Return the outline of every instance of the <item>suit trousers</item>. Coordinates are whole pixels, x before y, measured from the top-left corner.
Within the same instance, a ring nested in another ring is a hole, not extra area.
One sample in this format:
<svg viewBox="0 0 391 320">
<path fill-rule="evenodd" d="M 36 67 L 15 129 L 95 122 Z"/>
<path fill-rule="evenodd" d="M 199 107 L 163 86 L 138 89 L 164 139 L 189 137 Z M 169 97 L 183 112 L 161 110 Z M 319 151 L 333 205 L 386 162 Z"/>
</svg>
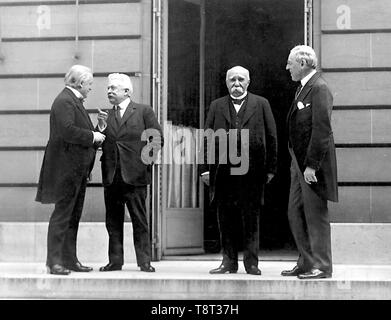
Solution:
<svg viewBox="0 0 391 320">
<path fill-rule="evenodd" d="M 47 241 L 47 258 L 46 265 L 50 267 L 55 264 L 66 265 L 71 265 L 78 262 L 76 251 L 77 234 L 80 220 L 83 208 L 86 190 L 87 179 L 85 177 L 82 181 L 80 186 L 72 193 L 65 195 L 64 198 L 55 203 L 55 208 L 50 218 L 49 223 Z"/>
<path fill-rule="evenodd" d="M 124 264 L 123 238 L 124 230 L 125 204 L 127 207 L 131 218 L 133 229 L 133 238 L 135 249 L 137 264 L 139 265 L 151 262 L 151 244 L 149 231 L 149 227 L 146 210 L 146 204 L 147 186 L 134 186 L 124 183 L 120 169 L 117 168 L 112 185 L 104 187 L 104 194 L 106 210 L 106 226 L 109 236 L 109 262 L 120 265 Z"/>
<path fill-rule="evenodd" d="M 288 210 L 288 217 L 291 230 L 299 252 L 298 267 L 305 272 L 315 268 L 331 274 L 332 270 L 331 237 L 329 217 L 327 205 L 327 200 L 323 199 L 317 195 L 305 181 L 302 173 L 298 168 L 297 162 L 293 158 L 291 166 L 291 181 Z"/>
<path fill-rule="evenodd" d="M 252 200 L 242 191 L 240 177 L 235 177 L 229 180 L 238 180 L 238 183 L 231 183 L 227 184 L 228 188 L 225 188 L 223 197 L 218 201 L 217 206 L 218 219 L 223 255 L 223 264 L 234 269 L 238 269 L 238 255 L 240 234 L 242 234 L 243 244 L 243 260 L 246 271 L 252 266 L 258 266 L 259 236 L 259 220 L 261 208 L 260 201 L 256 201 Z"/>
</svg>

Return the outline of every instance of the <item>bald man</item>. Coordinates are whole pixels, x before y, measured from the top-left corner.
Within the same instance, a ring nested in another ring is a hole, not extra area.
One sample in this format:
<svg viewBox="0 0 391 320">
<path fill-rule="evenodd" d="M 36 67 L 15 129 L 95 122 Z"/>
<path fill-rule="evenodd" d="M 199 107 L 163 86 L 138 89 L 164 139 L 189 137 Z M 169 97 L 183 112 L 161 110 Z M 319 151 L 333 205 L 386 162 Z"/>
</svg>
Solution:
<svg viewBox="0 0 391 320">
<path fill-rule="evenodd" d="M 208 139 L 206 164 L 201 175 L 202 179 L 210 188 L 210 201 L 216 203 L 223 257 L 221 265 L 217 268 L 210 271 L 211 274 L 237 273 L 238 267 L 238 261 L 239 237 L 242 233 L 243 243 L 243 260 L 246 273 L 254 275 L 261 275 L 261 271 L 258 267 L 259 229 L 259 219 L 263 202 L 264 183 L 269 183 L 275 174 L 277 161 L 277 138 L 275 121 L 268 100 L 247 91 L 250 81 L 249 71 L 241 66 L 237 66 L 228 70 L 226 76 L 226 83 L 229 94 L 212 102 L 210 106 L 204 129 L 208 130 L 219 139 Z M 210 156 L 211 152 L 215 152 L 214 160 Z"/>
<path fill-rule="evenodd" d="M 145 155 L 146 146 L 150 136 L 149 132 L 157 135 L 156 139 L 160 141 L 155 147 L 160 148 L 161 129 L 153 110 L 150 106 L 136 103 L 131 100 L 133 88 L 130 78 L 126 74 L 115 73 L 108 76 L 108 82 L 107 93 L 109 101 L 114 107 L 107 112 L 100 110 L 98 117 L 98 129 L 105 134 L 107 138 L 102 146 L 103 153 L 101 159 L 102 174 L 106 212 L 106 226 L 109 236 L 109 263 L 99 269 L 103 272 L 121 270 L 124 262 L 123 249 L 123 228 L 126 204 L 132 221 L 133 229 L 133 238 L 137 263 L 141 271 L 148 272 L 156 271 L 151 265 L 151 247 L 149 225 L 146 207 L 147 185 L 151 183 L 151 163 Z"/>
</svg>

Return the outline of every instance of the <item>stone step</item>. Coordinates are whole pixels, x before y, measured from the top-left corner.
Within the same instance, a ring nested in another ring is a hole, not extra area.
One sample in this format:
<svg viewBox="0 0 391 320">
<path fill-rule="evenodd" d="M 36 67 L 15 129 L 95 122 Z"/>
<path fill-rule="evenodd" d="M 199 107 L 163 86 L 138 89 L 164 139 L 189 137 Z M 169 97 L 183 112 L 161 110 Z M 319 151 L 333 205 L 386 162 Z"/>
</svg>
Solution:
<svg viewBox="0 0 391 320">
<path fill-rule="evenodd" d="M 0 299 L 136 299 L 159 300 L 219 300 L 302 299 L 329 300 L 350 299 L 391 299 L 391 266 L 335 265 L 334 269 L 333 278 L 316 280 L 300 280 L 295 277 L 280 277 L 280 271 L 294 267 L 294 262 L 285 262 L 261 261 L 259 265 L 262 271 L 262 276 L 255 276 L 246 274 L 241 263 L 237 274 L 211 275 L 207 271 L 218 266 L 218 261 L 159 261 L 152 264 L 158 270 L 154 273 L 145 273 L 140 271 L 135 263 L 125 264 L 122 271 L 106 272 L 98 272 L 99 264 L 92 264 L 94 271 L 87 273 L 77 273 L 73 272 L 68 276 L 58 276 L 47 274 L 45 265 L 41 263 L 0 263 Z"/>
<path fill-rule="evenodd" d="M 333 262 L 339 264 L 379 264 L 391 265 L 391 224 L 381 223 L 331 223 Z M 0 262 L 41 262 L 46 260 L 46 241 L 48 224 L 43 222 L 0 222 Z M 94 222 L 84 222 L 80 224 L 78 235 L 78 256 L 81 262 L 88 261 L 94 263 L 101 263 L 107 261 L 108 237 L 104 223 Z M 126 222 L 124 228 L 124 256 L 126 264 L 135 262 L 132 225 L 130 222 Z"/>
</svg>

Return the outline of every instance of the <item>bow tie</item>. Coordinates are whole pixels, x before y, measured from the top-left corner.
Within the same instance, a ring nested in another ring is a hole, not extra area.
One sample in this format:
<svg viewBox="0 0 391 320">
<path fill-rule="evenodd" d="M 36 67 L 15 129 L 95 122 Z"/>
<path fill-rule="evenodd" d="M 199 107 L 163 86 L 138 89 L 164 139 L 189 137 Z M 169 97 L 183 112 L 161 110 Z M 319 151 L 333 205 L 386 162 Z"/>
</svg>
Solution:
<svg viewBox="0 0 391 320">
<path fill-rule="evenodd" d="M 233 104 L 235 104 L 239 105 L 246 99 L 244 98 L 240 99 L 232 99 Z"/>
</svg>

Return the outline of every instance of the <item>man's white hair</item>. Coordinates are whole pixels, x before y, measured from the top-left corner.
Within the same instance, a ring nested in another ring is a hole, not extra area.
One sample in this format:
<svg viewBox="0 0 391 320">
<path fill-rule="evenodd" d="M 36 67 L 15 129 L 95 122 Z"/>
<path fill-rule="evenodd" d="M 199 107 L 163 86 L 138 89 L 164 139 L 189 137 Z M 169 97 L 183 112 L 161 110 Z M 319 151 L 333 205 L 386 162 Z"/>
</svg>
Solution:
<svg viewBox="0 0 391 320">
<path fill-rule="evenodd" d="M 313 48 L 309 46 L 303 45 L 298 45 L 293 48 L 290 52 L 295 57 L 296 61 L 300 62 L 301 60 L 305 61 L 307 66 L 313 69 L 317 69 L 317 59 L 316 54 Z"/>
<path fill-rule="evenodd" d="M 85 66 L 81 65 L 73 65 L 66 74 L 64 80 L 66 86 L 69 86 L 76 89 L 80 87 L 81 83 L 85 82 L 85 81 L 93 78 L 93 77 L 91 69 Z"/>
<path fill-rule="evenodd" d="M 226 76 L 226 80 L 228 80 L 228 77 L 230 73 L 236 72 L 242 75 L 248 79 L 248 80 L 250 79 L 249 72 L 247 69 L 241 66 L 235 66 L 227 71 Z"/>
<path fill-rule="evenodd" d="M 115 81 L 119 84 L 118 85 L 125 89 L 129 89 L 129 94 L 132 94 L 133 92 L 133 88 L 131 80 L 129 76 L 125 74 L 119 73 L 112 73 L 108 75 L 108 79 L 110 83 L 110 81 Z"/>
</svg>

